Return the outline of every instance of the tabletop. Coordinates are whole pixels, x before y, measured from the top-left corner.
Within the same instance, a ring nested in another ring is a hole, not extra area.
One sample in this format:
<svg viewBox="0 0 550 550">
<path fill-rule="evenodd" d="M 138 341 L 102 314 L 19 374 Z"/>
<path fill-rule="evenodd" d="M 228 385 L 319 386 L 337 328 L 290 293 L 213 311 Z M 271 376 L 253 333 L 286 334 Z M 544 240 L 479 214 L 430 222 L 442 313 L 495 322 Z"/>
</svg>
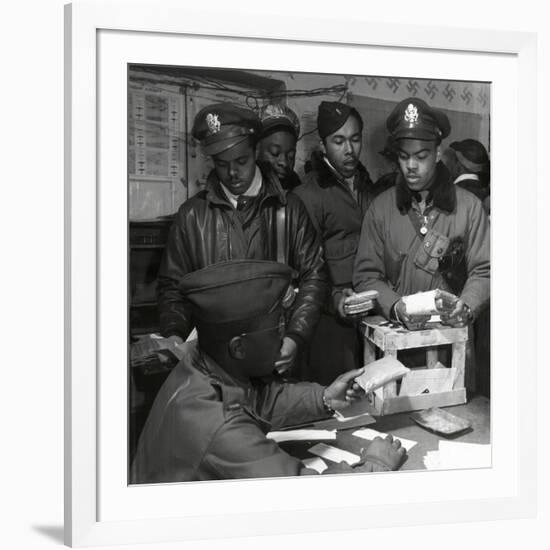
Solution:
<svg viewBox="0 0 550 550">
<path fill-rule="evenodd" d="M 366 427 L 417 442 L 415 446 L 408 452 L 408 458 L 400 470 L 415 470 L 426 469 L 424 458 L 428 451 L 438 450 L 440 440 L 450 440 L 463 443 L 490 444 L 490 400 L 482 396 L 473 396 L 466 404 L 449 407 L 443 409 L 471 423 L 471 429 L 450 437 L 436 434 L 419 426 L 410 418 L 411 412 L 400 413 L 384 416 L 376 417 L 376 423 L 370 424 Z M 353 432 L 360 428 L 356 427 L 337 431 L 337 437 L 335 441 L 325 441 L 330 445 L 356 454 L 360 453 L 361 448 L 365 447 L 366 440 L 353 435 Z M 301 459 L 313 457 L 308 451 L 317 441 L 301 441 L 299 442 L 286 442 L 280 443 L 281 447 L 292 455 Z"/>
</svg>

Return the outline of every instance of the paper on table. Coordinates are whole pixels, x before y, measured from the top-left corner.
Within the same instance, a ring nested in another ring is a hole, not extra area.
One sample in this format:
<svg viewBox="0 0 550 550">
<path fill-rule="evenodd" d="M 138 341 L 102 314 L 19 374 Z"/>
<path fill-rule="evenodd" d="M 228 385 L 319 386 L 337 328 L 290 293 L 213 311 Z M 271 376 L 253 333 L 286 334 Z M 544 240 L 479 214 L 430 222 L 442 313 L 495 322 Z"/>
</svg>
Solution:
<svg viewBox="0 0 550 550">
<path fill-rule="evenodd" d="M 266 437 L 277 442 L 290 441 L 324 440 L 336 440 L 336 430 L 330 430 L 304 429 L 295 429 L 297 430 L 279 431 L 274 431 L 267 433 Z"/>
<path fill-rule="evenodd" d="M 453 385 L 456 375 L 457 368 L 447 368 L 438 362 L 434 368 L 426 369 L 416 369 L 412 370 L 403 377 L 399 394 L 401 396 L 411 396 L 420 395 L 424 393 L 438 393 L 452 390 Z"/>
<path fill-rule="evenodd" d="M 439 443 L 439 451 L 429 451 L 424 458 L 424 463 L 428 469 L 446 469 L 491 467 L 491 444 L 475 444 L 441 440 Z"/>
<path fill-rule="evenodd" d="M 329 467 L 327 465 L 320 457 L 318 457 L 303 459 L 302 462 L 306 468 L 316 470 L 320 474 Z"/>
<path fill-rule="evenodd" d="M 423 460 L 425 467 L 430 470 L 437 469 L 441 468 L 440 453 L 439 451 L 428 451 L 425 456 Z"/>
<path fill-rule="evenodd" d="M 351 465 L 358 463 L 360 460 L 359 456 L 350 452 L 322 443 L 318 443 L 309 449 L 310 453 L 333 462 L 339 463 L 343 461 Z"/>
<path fill-rule="evenodd" d="M 389 434 L 369 428 L 364 428 L 353 432 L 354 433 L 351 435 L 372 441 L 377 436 L 384 438 Z M 396 436 L 393 437 L 399 440 L 404 448 L 408 451 L 418 443 L 415 441 Z"/>
<path fill-rule="evenodd" d="M 491 444 L 480 444 L 464 443 L 452 441 L 440 440 L 439 447 L 441 462 L 444 466 L 458 468 L 487 467 L 491 466 Z"/>
</svg>

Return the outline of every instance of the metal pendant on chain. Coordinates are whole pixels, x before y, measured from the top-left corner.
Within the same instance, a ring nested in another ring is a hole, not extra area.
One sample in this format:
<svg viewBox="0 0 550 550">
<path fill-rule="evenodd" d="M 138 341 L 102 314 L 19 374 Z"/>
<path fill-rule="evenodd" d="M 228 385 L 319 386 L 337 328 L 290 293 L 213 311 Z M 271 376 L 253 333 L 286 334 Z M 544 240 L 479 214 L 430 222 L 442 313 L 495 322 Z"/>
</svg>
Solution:
<svg viewBox="0 0 550 550">
<path fill-rule="evenodd" d="M 427 225 L 428 223 L 428 217 L 426 216 L 421 216 L 422 220 L 420 229 L 420 233 L 423 235 L 426 235 L 428 231 Z"/>
</svg>

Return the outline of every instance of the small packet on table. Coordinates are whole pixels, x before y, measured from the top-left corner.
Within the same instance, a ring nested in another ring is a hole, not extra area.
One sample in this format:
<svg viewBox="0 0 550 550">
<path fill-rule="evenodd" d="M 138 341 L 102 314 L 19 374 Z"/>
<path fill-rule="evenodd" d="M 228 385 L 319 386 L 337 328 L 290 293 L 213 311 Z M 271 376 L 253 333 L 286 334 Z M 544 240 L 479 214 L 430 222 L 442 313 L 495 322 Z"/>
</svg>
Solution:
<svg viewBox="0 0 550 550">
<path fill-rule="evenodd" d="M 418 425 L 434 432 L 444 435 L 453 435 L 471 428 L 471 423 L 449 412 L 436 407 L 434 407 L 409 415 Z"/>
<path fill-rule="evenodd" d="M 411 370 L 406 367 L 394 357 L 390 356 L 386 356 L 365 366 L 363 374 L 356 378 L 355 382 L 367 393 L 371 392 L 389 383 L 402 377 Z"/>
</svg>

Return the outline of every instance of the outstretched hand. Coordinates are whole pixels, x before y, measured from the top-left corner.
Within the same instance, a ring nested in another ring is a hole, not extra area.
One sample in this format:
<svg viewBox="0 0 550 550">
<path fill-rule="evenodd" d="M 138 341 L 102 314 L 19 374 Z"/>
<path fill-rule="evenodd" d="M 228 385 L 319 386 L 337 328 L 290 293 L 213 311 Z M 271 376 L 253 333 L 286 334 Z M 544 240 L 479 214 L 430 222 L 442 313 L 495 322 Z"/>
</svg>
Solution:
<svg viewBox="0 0 550 550">
<path fill-rule="evenodd" d="M 442 324 L 449 325 L 455 327 L 463 327 L 469 324 L 473 320 L 473 316 L 469 307 L 464 301 L 459 299 L 456 303 L 454 309 L 448 313 L 442 313 L 440 317 Z"/>
<path fill-rule="evenodd" d="M 363 374 L 365 368 L 360 368 L 349 371 L 337 377 L 324 391 L 325 400 L 330 407 L 335 410 L 343 409 L 347 407 L 364 395 L 362 388 L 355 382 L 355 378 Z"/>
</svg>

